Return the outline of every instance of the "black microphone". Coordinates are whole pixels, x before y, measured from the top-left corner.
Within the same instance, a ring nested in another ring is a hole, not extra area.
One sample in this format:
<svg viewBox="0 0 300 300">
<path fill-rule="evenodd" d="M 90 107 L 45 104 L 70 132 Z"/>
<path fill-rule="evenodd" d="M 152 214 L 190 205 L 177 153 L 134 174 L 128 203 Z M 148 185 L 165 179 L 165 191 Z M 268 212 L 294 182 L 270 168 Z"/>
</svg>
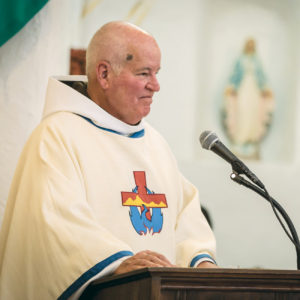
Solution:
<svg viewBox="0 0 300 300">
<path fill-rule="evenodd" d="M 253 183 L 257 184 L 260 188 L 264 189 L 264 186 L 262 182 L 258 179 L 256 175 L 252 173 L 244 163 L 240 160 L 221 142 L 216 134 L 210 131 L 205 131 L 203 132 L 202 132 L 199 139 L 201 144 L 202 148 L 209 150 L 211 150 L 231 164 L 233 171 L 234 171 L 238 174 L 243 174 L 249 178 Z"/>
</svg>

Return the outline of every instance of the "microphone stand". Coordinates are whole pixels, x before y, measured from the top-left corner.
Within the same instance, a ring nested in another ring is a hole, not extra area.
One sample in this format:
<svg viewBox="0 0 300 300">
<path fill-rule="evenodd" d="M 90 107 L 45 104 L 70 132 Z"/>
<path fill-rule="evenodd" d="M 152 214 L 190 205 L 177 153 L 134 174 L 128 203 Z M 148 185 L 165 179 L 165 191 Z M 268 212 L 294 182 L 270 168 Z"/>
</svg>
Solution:
<svg viewBox="0 0 300 300">
<path fill-rule="evenodd" d="M 259 188 L 235 172 L 233 172 L 230 176 L 231 179 L 236 182 L 254 191 L 271 203 L 273 209 L 275 214 L 289 238 L 295 246 L 296 250 L 297 260 L 297 269 L 300 270 L 300 245 L 298 236 L 295 228 L 291 220 L 288 215 L 280 204 L 268 194 L 266 190 L 265 191 Z M 285 221 L 291 233 L 291 237 L 290 235 L 287 231 L 277 214 L 274 208 L 274 207 L 278 210 Z"/>
</svg>

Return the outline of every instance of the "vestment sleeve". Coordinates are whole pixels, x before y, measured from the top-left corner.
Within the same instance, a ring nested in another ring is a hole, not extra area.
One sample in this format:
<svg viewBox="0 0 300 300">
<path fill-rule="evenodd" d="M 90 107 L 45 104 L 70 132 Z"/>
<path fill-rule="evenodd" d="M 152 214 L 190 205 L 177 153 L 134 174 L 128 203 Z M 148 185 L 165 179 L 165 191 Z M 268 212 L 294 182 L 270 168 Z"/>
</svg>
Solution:
<svg viewBox="0 0 300 300">
<path fill-rule="evenodd" d="M 182 176 L 182 186 L 183 202 L 178 215 L 176 227 L 176 262 L 178 266 L 183 267 L 194 266 L 203 261 L 208 261 L 215 262 L 216 248 L 216 244 L 214 235 L 205 218 L 201 210 L 198 195 L 198 190 Z"/>
<path fill-rule="evenodd" d="M 9 198 L 4 236 L 2 240 L 5 244 L 5 263 L 2 267 L 2 272 L 6 274 L 4 286 L 13 290 L 14 278 L 18 278 L 18 282 L 26 287 L 19 289 L 24 291 L 30 282 L 35 291 L 36 298 L 30 299 L 46 299 L 38 295 L 45 295 L 45 289 L 49 293 L 49 299 L 67 299 L 91 278 L 101 272 L 105 272 L 107 268 L 118 260 L 133 254 L 129 246 L 115 237 L 107 229 L 100 226 L 87 200 L 85 187 L 80 168 L 80 164 L 76 158 L 76 151 L 70 153 L 68 142 L 58 132 L 41 124 L 34 132 L 26 146 L 21 157 L 16 171 Z M 23 299 L 21 294 L 17 299 Z M 18 270 L 13 266 L 18 266 Z"/>
</svg>

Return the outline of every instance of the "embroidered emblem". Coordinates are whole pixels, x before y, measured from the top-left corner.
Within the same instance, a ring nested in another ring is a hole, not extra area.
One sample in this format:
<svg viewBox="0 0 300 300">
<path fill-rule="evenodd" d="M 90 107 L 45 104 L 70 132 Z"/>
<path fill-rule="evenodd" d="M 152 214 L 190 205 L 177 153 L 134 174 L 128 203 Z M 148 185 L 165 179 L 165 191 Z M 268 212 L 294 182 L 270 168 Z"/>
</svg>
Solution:
<svg viewBox="0 0 300 300">
<path fill-rule="evenodd" d="M 146 177 L 144 171 L 134 171 L 134 176 L 136 187 L 130 192 L 121 192 L 122 200 L 122 205 L 131 207 L 129 213 L 132 225 L 138 234 L 142 235 L 146 235 L 148 232 L 153 234 L 158 233 L 162 230 L 163 220 L 163 215 L 160 208 L 167 208 L 167 203 L 166 199 L 165 194 L 156 194 L 148 189 L 146 183 Z"/>
</svg>

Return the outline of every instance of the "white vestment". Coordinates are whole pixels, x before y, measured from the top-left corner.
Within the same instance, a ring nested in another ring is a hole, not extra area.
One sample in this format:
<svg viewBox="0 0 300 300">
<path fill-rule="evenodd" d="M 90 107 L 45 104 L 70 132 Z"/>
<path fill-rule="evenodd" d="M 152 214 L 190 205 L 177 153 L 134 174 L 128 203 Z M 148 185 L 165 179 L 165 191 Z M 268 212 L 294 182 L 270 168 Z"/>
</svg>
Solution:
<svg viewBox="0 0 300 300">
<path fill-rule="evenodd" d="M 215 238 L 200 209 L 197 189 L 180 174 L 174 158 L 164 139 L 150 125 L 143 121 L 137 126 L 130 126 L 110 116 L 92 101 L 56 78 L 50 78 L 47 94 L 44 117 L 29 139 L 22 153 L 13 179 L 0 236 L 0 299 L 7 300 L 37 300 L 78 298 L 82 290 L 93 278 L 111 274 L 123 260 L 139 251 L 149 249 L 163 254 L 173 263 L 180 267 L 193 266 L 201 260 L 212 260 L 215 256 Z"/>
</svg>

